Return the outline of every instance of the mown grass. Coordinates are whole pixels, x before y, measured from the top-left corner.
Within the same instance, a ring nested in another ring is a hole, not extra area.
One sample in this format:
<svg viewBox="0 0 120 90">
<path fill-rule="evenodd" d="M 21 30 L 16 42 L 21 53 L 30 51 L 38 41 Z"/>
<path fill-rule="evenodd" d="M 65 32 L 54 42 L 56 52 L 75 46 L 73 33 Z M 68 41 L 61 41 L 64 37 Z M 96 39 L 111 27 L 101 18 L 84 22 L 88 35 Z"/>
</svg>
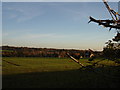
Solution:
<svg viewBox="0 0 120 90">
<path fill-rule="evenodd" d="M 71 59 L 67 58 L 50 58 L 24 57 L 5 57 L 1 59 L 14 63 L 13 65 L 4 61 L 2 61 L 2 65 L 3 83 L 3 88 L 97 88 L 101 87 L 104 88 L 120 87 L 119 85 L 120 77 L 119 79 L 120 71 L 120 65 L 116 63 L 113 61 L 107 60 L 95 59 L 95 60 L 90 62 L 86 59 L 81 59 L 80 62 L 84 64 L 87 67 L 93 67 L 91 68 L 83 68 L 78 64 L 72 61 Z M 91 65 L 96 62 L 97 62 L 98 62 L 98 64 L 94 66 Z M 19 66 L 14 65 L 15 64 L 18 64 Z"/>
<path fill-rule="evenodd" d="M 20 65 L 21 66 L 16 66 L 8 63 L 4 61 L 2 62 L 3 64 L 3 74 L 13 74 L 17 73 L 16 74 L 20 73 L 39 72 L 44 72 L 48 71 L 46 72 L 57 71 L 61 71 L 73 69 L 77 69 L 81 67 L 77 64 L 75 63 L 73 63 L 70 59 L 64 58 L 33 58 L 29 57 L 31 58 L 27 57 L 28 58 L 24 57 L 20 58 L 22 57 L 17 58 L 19 57 L 13 57 L 11 58 L 4 58 L 2 59 L 13 63 L 16 64 Z"/>
</svg>

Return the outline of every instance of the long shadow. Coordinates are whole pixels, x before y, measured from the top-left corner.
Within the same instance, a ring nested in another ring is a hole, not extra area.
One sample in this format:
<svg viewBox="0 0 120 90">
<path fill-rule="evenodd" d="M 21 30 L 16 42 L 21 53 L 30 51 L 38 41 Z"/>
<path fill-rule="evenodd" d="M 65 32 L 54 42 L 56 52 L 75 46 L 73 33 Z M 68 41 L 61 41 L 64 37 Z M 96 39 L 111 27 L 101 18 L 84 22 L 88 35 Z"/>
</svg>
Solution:
<svg viewBox="0 0 120 90">
<path fill-rule="evenodd" d="M 85 68 L 81 68 L 77 70 L 62 71 L 50 72 L 42 72 L 26 73 L 21 74 L 7 75 L 3 75 L 2 80 L 2 86 L 3 84 L 2 88 L 4 89 L 5 88 L 116 88 L 120 87 L 120 83 L 119 82 L 120 80 L 116 80 L 112 78 L 108 77 L 108 79 L 106 76 L 98 74 L 99 73 L 94 72 L 94 70 L 92 69 Z M 100 70 L 104 69 L 102 68 L 103 69 L 99 68 L 96 68 Z"/>
</svg>

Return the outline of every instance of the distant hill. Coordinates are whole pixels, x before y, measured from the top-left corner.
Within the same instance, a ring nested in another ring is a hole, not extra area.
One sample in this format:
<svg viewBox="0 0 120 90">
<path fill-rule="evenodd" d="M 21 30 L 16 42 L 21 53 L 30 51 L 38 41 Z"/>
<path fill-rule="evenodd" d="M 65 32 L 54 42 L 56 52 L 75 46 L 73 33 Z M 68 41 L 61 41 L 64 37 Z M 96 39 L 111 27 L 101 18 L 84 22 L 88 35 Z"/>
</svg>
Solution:
<svg viewBox="0 0 120 90">
<path fill-rule="evenodd" d="M 75 56 L 80 56 L 85 57 L 85 53 L 88 52 L 90 55 L 91 51 L 89 50 L 82 50 L 68 49 L 61 49 L 47 48 L 36 48 L 22 47 L 7 46 L 2 46 L 2 56 L 5 57 L 57 57 L 62 58 L 60 57 L 64 58 L 62 57 L 68 57 L 66 53 L 69 53 L 73 56 L 77 55 Z M 98 56 L 102 53 L 97 51 L 92 51 L 95 52 Z"/>
</svg>

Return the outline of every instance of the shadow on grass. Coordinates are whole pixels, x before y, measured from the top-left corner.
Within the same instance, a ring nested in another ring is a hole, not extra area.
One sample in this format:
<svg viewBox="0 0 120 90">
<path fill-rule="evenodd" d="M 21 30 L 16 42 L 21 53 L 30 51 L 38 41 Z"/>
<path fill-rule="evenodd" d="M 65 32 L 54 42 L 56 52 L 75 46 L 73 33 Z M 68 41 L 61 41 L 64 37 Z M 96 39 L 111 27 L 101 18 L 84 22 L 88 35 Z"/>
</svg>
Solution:
<svg viewBox="0 0 120 90">
<path fill-rule="evenodd" d="M 81 68 L 77 70 L 62 71 L 50 72 L 42 72 L 26 73 L 21 74 L 7 75 L 3 75 L 2 86 L 3 84 L 3 89 L 6 88 L 113 88 L 120 87 L 119 85 L 120 85 L 119 81 L 120 81 L 120 80 L 114 80 L 113 78 L 108 77 L 108 78 L 103 75 L 101 75 L 97 73 L 96 73 L 91 69 L 83 68 Z"/>
</svg>

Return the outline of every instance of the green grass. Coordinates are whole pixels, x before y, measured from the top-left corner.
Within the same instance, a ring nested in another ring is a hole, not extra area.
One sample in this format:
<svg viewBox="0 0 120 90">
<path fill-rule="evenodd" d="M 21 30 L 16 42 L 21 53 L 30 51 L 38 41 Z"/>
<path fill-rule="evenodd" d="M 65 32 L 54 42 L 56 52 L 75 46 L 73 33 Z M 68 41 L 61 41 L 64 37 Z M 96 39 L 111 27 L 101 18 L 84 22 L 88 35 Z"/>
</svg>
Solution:
<svg viewBox="0 0 120 90">
<path fill-rule="evenodd" d="M 0 50 L 2 52 L 13 52 L 13 50 Z"/>
<path fill-rule="evenodd" d="M 20 58 L 22 57 L 17 58 L 19 57 L 15 57 L 11 58 L 4 58 L 2 59 L 19 65 L 21 66 L 16 66 L 8 63 L 4 61 L 2 62 L 3 64 L 3 74 L 12 74 L 16 73 L 16 74 L 20 73 L 39 72 L 44 72 L 59 71 L 63 71 L 73 69 L 77 69 L 81 67 L 77 64 L 73 62 L 69 59 L 63 58 L 30 58 L 32 57 L 28 58 L 30 57 L 26 58 L 27 57 L 23 58 L 25 57 Z"/>
<path fill-rule="evenodd" d="M 114 61 L 104 60 L 103 60 L 100 62 L 97 63 L 99 64 L 91 68 L 82 68 L 81 66 L 70 59 L 68 58 L 50 58 L 24 57 L 3 57 L 2 60 L 5 60 L 13 63 L 15 64 L 11 64 L 4 61 L 2 61 L 2 65 L 3 83 L 3 88 L 85 88 L 108 87 L 108 88 L 113 87 L 120 87 L 119 84 L 120 78 L 118 78 L 120 74 L 120 65 L 115 63 Z M 96 62 L 102 60 L 100 59 L 95 59 L 95 60 L 90 62 L 86 59 L 81 59 L 80 62 L 89 67 L 91 65 Z M 13 65 L 16 64 L 20 66 Z"/>
</svg>

